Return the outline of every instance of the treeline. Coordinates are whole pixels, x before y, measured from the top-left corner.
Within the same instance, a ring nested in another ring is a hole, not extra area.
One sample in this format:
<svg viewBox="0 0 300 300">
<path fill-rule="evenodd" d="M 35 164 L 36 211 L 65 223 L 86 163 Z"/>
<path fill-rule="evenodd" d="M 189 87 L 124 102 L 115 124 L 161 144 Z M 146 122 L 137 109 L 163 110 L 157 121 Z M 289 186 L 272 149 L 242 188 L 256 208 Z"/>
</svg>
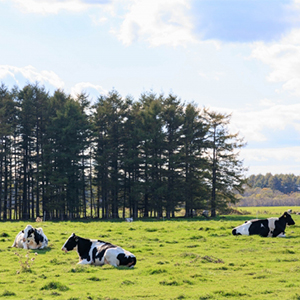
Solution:
<svg viewBox="0 0 300 300">
<path fill-rule="evenodd" d="M 196 209 L 207 209 L 211 211 L 211 216 L 215 216 L 218 209 L 236 201 L 236 191 L 241 191 L 244 182 L 242 162 L 238 158 L 238 149 L 244 145 L 238 135 L 227 132 L 231 115 L 222 114 L 205 109 L 200 110 L 195 105 L 182 103 L 175 95 L 162 96 L 144 92 L 136 102 L 130 97 L 123 98 L 114 90 L 106 96 L 100 96 L 93 106 L 84 92 L 74 98 L 59 89 L 51 95 L 42 86 L 29 84 L 22 89 L 14 88 L 10 90 L 2 83 L 0 91 L 0 220 L 23 219 L 32 219 L 42 215 L 47 219 L 58 219 L 63 220 L 83 217 L 104 218 L 135 217 L 174 217 L 177 207 L 184 207 L 186 217 L 191 217 Z"/>
<path fill-rule="evenodd" d="M 247 180 L 248 183 L 250 187 L 255 188 L 269 188 L 275 191 L 276 190 L 282 192 L 280 193 L 289 194 L 295 192 L 300 192 L 300 176 L 297 176 L 293 174 L 277 174 L 273 175 L 270 173 L 265 174 L 267 175 L 258 174 L 260 175 L 251 175 Z"/>
</svg>

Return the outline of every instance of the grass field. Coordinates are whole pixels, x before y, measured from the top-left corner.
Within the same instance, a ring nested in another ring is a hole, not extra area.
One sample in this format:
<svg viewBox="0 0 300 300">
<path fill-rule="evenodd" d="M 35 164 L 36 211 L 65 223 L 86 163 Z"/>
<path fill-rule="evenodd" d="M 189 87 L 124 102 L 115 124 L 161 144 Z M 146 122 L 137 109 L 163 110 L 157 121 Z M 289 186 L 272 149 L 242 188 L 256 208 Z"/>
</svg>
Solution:
<svg viewBox="0 0 300 300">
<path fill-rule="evenodd" d="M 278 216 L 288 208 L 263 208 L 242 208 L 252 214 L 239 216 L 235 215 L 222 216 L 212 220 L 197 218 L 190 220 L 178 219 L 170 221 L 164 221 L 106 222 L 102 221 L 82 222 L 46 222 L 32 225 L 37 227 L 42 226 L 50 242 L 47 249 L 27 252 L 23 249 L 11 248 L 15 235 L 29 223 L 25 222 L 0 222 L 0 299 L 62 299 L 66 300 L 85 299 L 234 299 L 279 299 L 300 300 L 300 216 L 292 215 L 297 225 L 286 228 L 286 238 L 262 238 L 258 236 L 233 236 L 231 232 L 232 228 L 251 218 L 264 218 L 272 216 Z M 100 239 L 119 245 L 135 254 L 137 258 L 137 264 L 134 269 L 112 267 L 78 266 L 78 254 L 74 251 L 66 254 L 60 250 L 62 245 L 72 232 L 84 237 Z M 25 268 L 26 254 L 30 264 L 30 268 Z M 292 209 L 300 212 L 300 207 Z"/>
</svg>

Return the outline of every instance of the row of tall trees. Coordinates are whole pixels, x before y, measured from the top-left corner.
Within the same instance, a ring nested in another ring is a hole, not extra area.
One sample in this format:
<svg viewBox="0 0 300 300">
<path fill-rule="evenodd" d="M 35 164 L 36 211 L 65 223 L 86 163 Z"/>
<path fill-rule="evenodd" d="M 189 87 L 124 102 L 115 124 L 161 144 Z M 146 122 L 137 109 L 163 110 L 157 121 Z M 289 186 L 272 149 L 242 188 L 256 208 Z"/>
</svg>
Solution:
<svg viewBox="0 0 300 300">
<path fill-rule="evenodd" d="M 237 134 L 231 134 L 228 129 L 230 115 L 214 112 L 207 109 L 200 110 L 193 104 L 184 104 L 177 96 L 171 95 L 166 96 L 144 92 L 136 102 L 130 97 L 123 98 L 114 90 L 106 96 L 100 96 L 92 106 L 87 95 L 83 93 L 74 98 L 59 89 L 51 95 L 42 86 L 29 84 L 22 89 L 14 88 L 10 90 L 2 83 L 0 90 L 0 216 L 1 220 L 16 219 L 28 219 L 43 215 L 47 219 L 69 219 L 83 217 L 108 218 L 116 218 L 128 216 L 136 217 L 174 217 L 177 208 L 185 207 L 185 217 L 191 217 L 196 209 L 209 209 L 214 217 L 218 209 L 236 201 L 235 195 L 236 191 L 241 191 L 244 182 L 242 161 L 238 160 L 238 149 L 245 145 Z"/>
</svg>

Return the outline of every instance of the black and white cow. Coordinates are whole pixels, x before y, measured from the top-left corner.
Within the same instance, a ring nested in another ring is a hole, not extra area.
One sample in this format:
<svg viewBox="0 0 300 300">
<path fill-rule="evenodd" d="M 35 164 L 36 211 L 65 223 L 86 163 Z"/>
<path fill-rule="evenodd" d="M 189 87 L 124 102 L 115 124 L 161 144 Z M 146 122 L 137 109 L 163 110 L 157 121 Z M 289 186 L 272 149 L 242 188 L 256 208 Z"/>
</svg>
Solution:
<svg viewBox="0 0 300 300">
<path fill-rule="evenodd" d="M 12 247 L 28 249 L 42 249 L 48 245 L 48 240 L 45 234 L 44 233 L 42 228 L 38 228 L 36 229 L 31 226 L 32 225 L 27 225 L 24 230 L 20 231 L 17 235 L 12 246 Z"/>
<path fill-rule="evenodd" d="M 43 249 L 48 246 L 48 240 L 45 234 L 44 233 L 42 228 L 33 228 L 29 230 L 27 235 L 27 239 L 26 243 L 28 244 L 28 248 L 31 249 Z"/>
<path fill-rule="evenodd" d="M 278 218 L 275 217 L 266 219 L 256 219 L 247 221 L 243 224 L 234 228 L 232 231 L 232 235 L 259 235 L 263 237 L 285 237 L 285 231 L 286 225 L 294 225 L 295 223 L 290 214 L 286 212 L 280 217 Z"/>
<path fill-rule="evenodd" d="M 66 252 L 76 249 L 79 256 L 79 260 L 78 264 L 87 264 L 100 265 L 109 264 L 115 267 L 122 266 L 133 267 L 136 263 L 136 257 L 131 253 L 119 247 L 103 241 L 98 240 L 94 240 L 82 238 L 78 236 L 73 233 L 63 245 L 62 250 Z"/>
<path fill-rule="evenodd" d="M 24 230 L 20 231 L 17 235 L 12 246 L 13 247 L 19 248 L 23 248 L 28 249 L 27 244 L 25 242 L 28 236 L 28 231 L 32 229 L 33 227 L 31 225 L 27 225 Z"/>
</svg>

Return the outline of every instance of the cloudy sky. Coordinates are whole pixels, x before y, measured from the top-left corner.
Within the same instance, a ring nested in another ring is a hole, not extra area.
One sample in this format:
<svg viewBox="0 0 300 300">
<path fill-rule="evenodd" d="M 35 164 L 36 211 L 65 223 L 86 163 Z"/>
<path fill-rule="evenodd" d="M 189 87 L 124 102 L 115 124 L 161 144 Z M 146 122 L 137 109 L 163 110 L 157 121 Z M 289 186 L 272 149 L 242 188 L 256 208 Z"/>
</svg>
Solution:
<svg viewBox="0 0 300 300">
<path fill-rule="evenodd" d="M 231 131 L 240 133 L 248 145 L 239 153 L 249 174 L 282 173 L 292 173 L 300 175 L 300 0 L 25 0 L 0 0 L 0 81 L 10 87 L 17 85 L 21 88 L 28 82 L 39 82 L 51 92 L 60 87 L 68 93 L 75 94 L 81 91 L 89 93 L 91 99 L 115 89 L 123 96 L 131 95 L 136 99 L 145 91 L 168 94 L 173 93 L 186 102 L 193 102 L 220 112 L 232 113 Z"/>
</svg>

